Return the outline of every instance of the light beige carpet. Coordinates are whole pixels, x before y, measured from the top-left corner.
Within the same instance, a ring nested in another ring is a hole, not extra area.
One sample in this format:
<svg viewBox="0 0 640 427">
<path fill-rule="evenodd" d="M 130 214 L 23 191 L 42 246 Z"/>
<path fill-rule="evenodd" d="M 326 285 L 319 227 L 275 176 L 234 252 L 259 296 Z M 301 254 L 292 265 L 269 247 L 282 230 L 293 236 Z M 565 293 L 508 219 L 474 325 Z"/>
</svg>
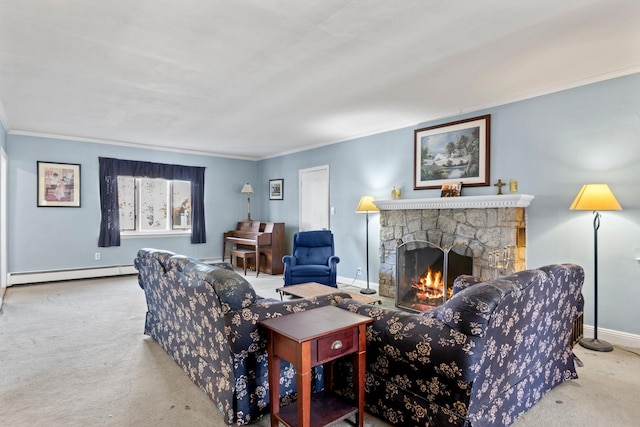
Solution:
<svg viewBox="0 0 640 427">
<path fill-rule="evenodd" d="M 126 277 L 16 286 L 8 288 L 0 318 L 0 425 L 7 426 L 223 426 L 222 420 L 212 402 L 189 379 L 178 365 L 152 340 L 142 333 L 146 308 L 143 291 L 138 287 L 135 275 Z M 611 353 L 596 353 L 577 347 L 576 352 L 585 365 L 578 369 L 579 379 L 561 385 L 550 392 L 533 408 L 515 423 L 514 427 L 547 426 L 635 426 L 640 425 L 640 357 L 637 350 L 616 349 Z M 262 296 L 276 296 L 274 289 L 282 283 L 281 277 L 263 274 L 257 279 L 249 273 L 248 278 Z M 388 424 L 368 415 L 364 425 L 384 427 Z M 267 416 L 255 425 L 269 426 Z M 394 304 L 386 299 L 385 305 Z"/>
</svg>

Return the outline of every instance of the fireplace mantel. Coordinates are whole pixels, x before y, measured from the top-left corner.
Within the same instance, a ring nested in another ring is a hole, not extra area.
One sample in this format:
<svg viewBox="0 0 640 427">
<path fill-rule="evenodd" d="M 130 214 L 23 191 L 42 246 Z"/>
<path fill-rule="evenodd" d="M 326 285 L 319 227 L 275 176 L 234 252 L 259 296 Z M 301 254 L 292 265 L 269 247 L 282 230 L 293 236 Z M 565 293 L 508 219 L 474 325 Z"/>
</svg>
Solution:
<svg viewBox="0 0 640 427">
<path fill-rule="evenodd" d="M 381 210 L 402 210 L 425 209 L 475 209 L 498 208 L 528 207 L 534 197 L 533 195 L 523 194 L 504 194 L 502 195 L 474 196 L 470 196 L 435 198 L 409 199 L 383 200 L 374 201 L 375 205 Z"/>
</svg>

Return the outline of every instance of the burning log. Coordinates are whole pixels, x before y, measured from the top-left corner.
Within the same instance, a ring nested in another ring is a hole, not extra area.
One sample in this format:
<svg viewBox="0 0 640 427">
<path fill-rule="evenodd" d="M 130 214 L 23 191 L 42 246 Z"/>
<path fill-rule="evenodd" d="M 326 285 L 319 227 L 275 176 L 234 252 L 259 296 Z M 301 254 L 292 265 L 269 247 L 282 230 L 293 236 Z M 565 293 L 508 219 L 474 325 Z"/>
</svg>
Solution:
<svg viewBox="0 0 640 427">
<path fill-rule="evenodd" d="M 411 279 L 411 287 L 415 292 L 416 298 L 420 301 L 425 301 L 434 298 L 442 298 L 444 291 L 444 283 L 441 271 L 433 272 L 429 267 L 426 272 L 420 277 Z"/>
</svg>

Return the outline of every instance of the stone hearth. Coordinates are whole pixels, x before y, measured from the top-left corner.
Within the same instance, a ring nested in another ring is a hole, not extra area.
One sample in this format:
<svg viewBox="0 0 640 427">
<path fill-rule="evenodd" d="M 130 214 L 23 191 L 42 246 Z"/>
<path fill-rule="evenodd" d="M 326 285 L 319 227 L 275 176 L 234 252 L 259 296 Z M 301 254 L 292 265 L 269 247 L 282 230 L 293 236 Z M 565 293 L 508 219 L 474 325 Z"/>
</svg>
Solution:
<svg viewBox="0 0 640 427">
<path fill-rule="evenodd" d="M 507 247 L 511 258 L 510 265 L 499 273 L 505 274 L 526 269 L 526 214 L 525 209 L 533 199 L 533 195 L 517 194 L 507 194 L 496 196 L 467 196 L 451 198 L 407 199 L 375 201 L 380 211 L 380 253 L 379 292 L 381 296 L 395 297 L 396 263 L 396 248 L 399 242 L 419 240 L 427 241 L 446 249 L 456 244 L 467 244 L 474 252 L 474 276 L 492 277 L 497 273 L 495 268 L 490 268 L 490 259 L 497 250 L 501 255 Z"/>
</svg>

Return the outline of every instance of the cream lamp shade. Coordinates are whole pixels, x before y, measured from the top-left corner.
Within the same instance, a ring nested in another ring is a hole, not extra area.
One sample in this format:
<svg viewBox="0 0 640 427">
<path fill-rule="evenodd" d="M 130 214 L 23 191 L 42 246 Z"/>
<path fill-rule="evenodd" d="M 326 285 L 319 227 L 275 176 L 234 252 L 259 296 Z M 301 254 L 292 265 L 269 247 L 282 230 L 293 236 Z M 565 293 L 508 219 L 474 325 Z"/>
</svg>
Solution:
<svg viewBox="0 0 640 427">
<path fill-rule="evenodd" d="M 357 206 L 356 211 L 356 212 L 361 213 L 371 212 L 375 212 L 379 211 L 378 207 L 374 204 L 374 200 L 373 196 L 362 196 Z"/>
<path fill-rule="evenodd" d="M 586 184 L 585 183 L 571 205 L 569 210 L 585 210 L 598 211 L 623 210 L 607 184 Z"/>
<path fill-rule="evenodd" d="M 241 193 L 248 194 L 252 194 L 253 192 L 253 190 L 251 184 L 247 183 L 242 187 Z"/>
</svg>

